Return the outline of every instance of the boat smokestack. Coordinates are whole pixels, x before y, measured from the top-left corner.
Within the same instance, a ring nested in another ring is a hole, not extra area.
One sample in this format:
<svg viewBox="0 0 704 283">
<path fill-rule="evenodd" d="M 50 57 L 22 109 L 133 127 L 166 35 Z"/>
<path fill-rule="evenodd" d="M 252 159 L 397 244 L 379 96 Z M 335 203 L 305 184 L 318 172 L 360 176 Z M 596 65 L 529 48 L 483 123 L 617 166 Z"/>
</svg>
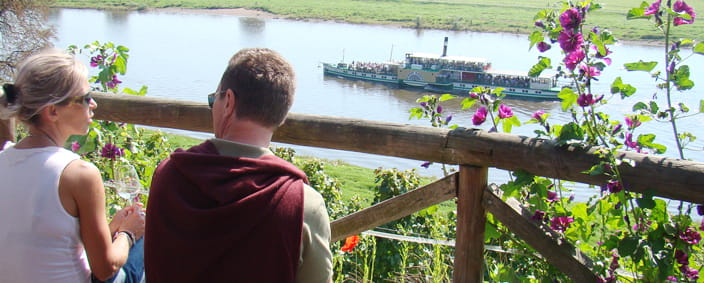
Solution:
<svg viewBox="0 0 704 283">
<path fill-rule="evenodd" d="M 448 37 L 445 37 L 444 40 L 444 44 L 443 48 L 442 57 L 445 57 L 447 53 L 448 39 Z"/>
</svg>

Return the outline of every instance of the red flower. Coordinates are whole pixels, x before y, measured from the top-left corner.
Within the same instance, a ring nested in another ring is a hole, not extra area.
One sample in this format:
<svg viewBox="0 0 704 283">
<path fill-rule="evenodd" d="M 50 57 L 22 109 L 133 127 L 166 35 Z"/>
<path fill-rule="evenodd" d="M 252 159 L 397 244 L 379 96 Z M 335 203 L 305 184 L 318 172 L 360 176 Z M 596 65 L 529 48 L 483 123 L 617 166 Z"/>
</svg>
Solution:
<svg viewBox="0 0 704 283">
<path fill-rule="evenodd" d="M 345 244 L 342 246 L 341 251 L 346 252 L 351 252 L 358 243 L 359 241 L 359 237 L 358 235 L 354 235 L 354 236 L 347 237 L 345 240 Z"/>
</svg>

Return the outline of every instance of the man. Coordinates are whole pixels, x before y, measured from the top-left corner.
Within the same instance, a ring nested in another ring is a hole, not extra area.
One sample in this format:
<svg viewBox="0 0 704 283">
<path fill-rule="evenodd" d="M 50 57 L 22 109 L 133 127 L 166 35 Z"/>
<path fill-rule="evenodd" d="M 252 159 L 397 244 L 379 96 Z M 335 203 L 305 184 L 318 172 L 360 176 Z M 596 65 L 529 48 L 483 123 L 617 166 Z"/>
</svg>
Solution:
<svg viewBox="0 0 704 283">
<path fill-rule="evenodd" d="M 149 282 L 329 282 L 332 276 L 332 256 L 329 248 L 330 232 L 329 221 L 322 196 L 308 185 L 305 174 L 291 164 L 275 156 L 268 149 L 274 131 L 285 119 L 293 101 L 295 88 L 295 76 L 292 66 L 278 53 L 267 48 L 242 49 L 230 59 L 216 92 L 208 96 L 211 109 L 215 137 L 185 151 L 179 149 L 159 165 L 153 178 L 148 205 L 145 240 L 145 260 L 146 276 Z"/>
</svg>

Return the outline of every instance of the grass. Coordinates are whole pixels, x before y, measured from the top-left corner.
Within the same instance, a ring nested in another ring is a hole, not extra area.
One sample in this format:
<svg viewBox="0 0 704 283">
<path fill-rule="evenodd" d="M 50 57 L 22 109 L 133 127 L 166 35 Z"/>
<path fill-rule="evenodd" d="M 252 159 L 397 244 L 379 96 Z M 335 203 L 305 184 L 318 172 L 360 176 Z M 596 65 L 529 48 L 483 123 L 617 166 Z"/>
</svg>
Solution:
<svg viewBox="0 0 704 283">
<path fill-rule="evenodd" d="M 59 7 L 139 10 L 150 8 L 168 8 L 172 7 L 209 9 L 224 8 L 244 8 L 269 12 L 286 18 L 299 19 L 318 19 L 369 24 L 388 24 L 406 27 L 430 29 L 465 30 L 488 32 L 529 33 L 533 31 L 533 17 L 539 10 L 552 7 L 556 1 L 540 0 L 495 0 L 491 1 L 481 0 L 384 0 L 380 1 L 362 0 L 280 0 L 255 1 L 233 0 L 56 0 L 54 6 Z M 651 42 L 662 38 L 661 34 L 643 20 L 626 21 L 626 15 L 629 9 L 639 6 L 642 0 L 604 0 L 594 2 L 603 4 L 603 9 L 593 14 L 588 20 L 592 23 L 598 23 L 601 28 L 607 28 L 613 31 L 617 38 L 630 41 Z M 704 31 L 700 20 L 691 25 L 685 25 L 674 28 L 674 37 L 704 38 Z M 704 11 L 704 1 L 689 1 L 688 4 L 698 11 Z"/>
</svg>

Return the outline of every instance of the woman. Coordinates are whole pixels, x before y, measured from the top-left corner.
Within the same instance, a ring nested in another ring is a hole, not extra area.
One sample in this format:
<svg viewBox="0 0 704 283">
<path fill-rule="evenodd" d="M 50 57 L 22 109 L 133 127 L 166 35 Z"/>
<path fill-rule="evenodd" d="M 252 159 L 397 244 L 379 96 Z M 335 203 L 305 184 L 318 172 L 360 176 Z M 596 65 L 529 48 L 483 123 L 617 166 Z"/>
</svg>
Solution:
<svg viewBox="0 0 704 283">
<path fill-rule="evenodd" d="M 57 50 L 49 50 L 27 58 L 20 64 L 14 85 L 5 83 L 0 101 L 0 119 L 15 117 L 28 126 L 29 135 L 16 144 L 8 143 L 0 153 L 0 252 L 0 282 L 75 282 L 126 281 L 138 281 L 143 279 L 143 251 L 141 238 L 144 232 L 144 218 L 139 205 L 130 206 L 118 212 L 108 225 L 105 215 L 105 192 L 99 170 L 91 163 L 81 160 L 78 155 L 61 147 L 71 135 L 83 135 L 87 133 L 97 104 L 90 96 L 86 67 L 72 56 Z"/>
</svg>

